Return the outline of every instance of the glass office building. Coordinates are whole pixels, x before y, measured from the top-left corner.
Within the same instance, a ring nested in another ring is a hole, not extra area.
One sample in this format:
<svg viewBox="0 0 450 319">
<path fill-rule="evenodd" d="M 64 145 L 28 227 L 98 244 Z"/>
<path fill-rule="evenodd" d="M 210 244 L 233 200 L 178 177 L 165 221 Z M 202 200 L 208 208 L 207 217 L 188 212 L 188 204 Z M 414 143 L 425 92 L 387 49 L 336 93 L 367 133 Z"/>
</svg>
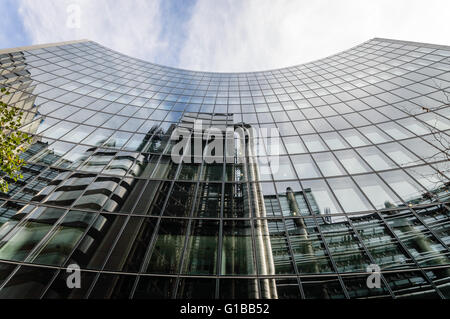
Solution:
<svg viewBox="0 0 450 319">
<path fill-rule="evenodd" d="M 376 38 L 334 56 L 301 65 L 262 72 L 236 73 L 208 73 L 165 67 L 129 57 L 87 40 L 0 51 L 0 85 L 12 92 L 2 100 L 25 111 L 22 130 L 32 135 L 32 142 L 24 153 L 23 179 L 10 183 L 8 194 L 0 194 L 0 298 L 291 298 L 295 299 L 380 298 L 450 298 L 450 206 L 449 185 L 450 47 Z M 73 289 L 66 284 L 72 265 L 80 266 L 81 287 Z M 367 280 L 375 264 L 380 270 L 380 287 L 369 288 Z M 177 152 L 183 161 L 173 161 L 174 149 L 181 144 L 180 129 L 193 134 L 185 139 L 186 147 Z M 224 155 L 212 150 L 212 143 L 225 149 Z M 216 131 L 229 132 L 222 140 Z M 208 161 L 205 152 L 217 159 Z"/>
</svg>

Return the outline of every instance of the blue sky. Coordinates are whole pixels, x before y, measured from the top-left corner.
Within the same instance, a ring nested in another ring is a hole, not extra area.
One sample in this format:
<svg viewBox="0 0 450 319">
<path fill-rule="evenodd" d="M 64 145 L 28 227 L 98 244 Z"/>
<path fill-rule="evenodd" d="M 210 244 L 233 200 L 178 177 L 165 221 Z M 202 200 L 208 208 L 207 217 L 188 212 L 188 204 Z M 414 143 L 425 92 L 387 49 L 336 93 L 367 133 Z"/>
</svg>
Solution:
<svg viewBox="0 0 450 319">
<path fill-rule="evenodd" d="M 21 18 L 18 12 L 18 2 L 14 0 L 0 0 L 0 7 L 2 11 L 2 19 L 0 19 L 0 48 L 16 47 L 30 44 L 31 40 L 24 28 Z"/>
<path fill-rule="evenodd" d="M 171 66 L 204 71 L 252 71 L 276 68 L 312 61 L 341 51 L 375 37 L 381 37 L 450 45 L 450 0 L 382 0 L 372 1 L 350 0 L 107 0 L 0 0 L 2 15 L 0 22 L 0 49 L 27 45 L 87 38 L 120 52 L 152 62 Z"/>
</svg>

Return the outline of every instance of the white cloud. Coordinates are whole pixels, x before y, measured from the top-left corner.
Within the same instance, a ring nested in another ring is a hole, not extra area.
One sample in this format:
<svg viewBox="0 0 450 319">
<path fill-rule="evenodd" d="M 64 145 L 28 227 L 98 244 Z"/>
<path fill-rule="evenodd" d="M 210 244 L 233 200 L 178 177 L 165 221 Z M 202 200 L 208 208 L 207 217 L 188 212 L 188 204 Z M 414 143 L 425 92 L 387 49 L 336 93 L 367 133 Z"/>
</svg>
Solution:
<svg viewBox="0 0 450 319">
<path fill-rule="evenodd" d="M 344 50 L 375 37 L 381 37 L 450 45 L 450 0 L 379 0 L 375 1 L 345 0 L 198 0 L 189 11 L 191 15 L 183 26 L 178 12 L 163 12 L 162 7 L 165 0 L 20 0 L 20 13 L 26 30 L 34 44 L 88 38 L 117 51 L 152 62 L 177 64 L 181 68 L 210 71 L 253 71 L 283 67 L 315 60 Z M 68 4 L 78 4 L 82 11 L 80 29 L 67 28 Z"/>
<path fill-rule="evenodd" d="M 293 65 L 318 59 L 344 50 L 375 37 L 381 37 L 441 44 L 450 44 L 450 0 L 382 0 L 372 1 L 350 0 L 250 0 L 222 1 L 198 0 L 187 28 L 188 32 L 184 48 L 181 52 L 179 65 L 189 69 L 215 71 L 248 71 L 261 70 Z"/>
<path fill-rule="evenodd" d="M 36 44 L 74 40 L 87 38 L 117 51 L 136 57 L 153 61 L 167 49 L 168 44 L 161 38 L 162 20 L 159 1 L 131 0 L 121 1 L 113 0 L 20 0 L 19 10 L 25 29 L 35 45 Z M 70 28 L 67 22 L 72 20 L 73 11 L 68 11 L 69 5 L 78 5 L 81 10 L 80 28 Z"/>
</svg>

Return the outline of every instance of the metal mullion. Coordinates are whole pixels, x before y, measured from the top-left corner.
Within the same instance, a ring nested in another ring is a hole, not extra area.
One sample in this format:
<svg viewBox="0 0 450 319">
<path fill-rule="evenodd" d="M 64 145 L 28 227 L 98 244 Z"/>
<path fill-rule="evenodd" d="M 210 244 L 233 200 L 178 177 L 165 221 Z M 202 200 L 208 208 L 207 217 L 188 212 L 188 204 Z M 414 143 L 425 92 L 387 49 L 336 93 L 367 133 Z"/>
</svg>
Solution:
<svg viewBox="0 0 450 319">
<path fill-rule="evenodd" d="M 46 285 L 44 289 L 39 298 L 40 300 L 44 299 L 45 296 L 48 291 L 53 283 L 61 272 L 62 271 L 61 267 L 60 269 L 57 269 L 54 274 L 50 280 Z"/>
<path fill-rule="evenodd" d="M 433 282 L 428 276 L 421 266 L 419 265 L 417 261 L 405 245 L 399 238 L 395 233 L 394 231 L 389 225 L 384 218 L 381 213 L 378 212 L 376 213 L 381 220 L 384 224 L 385 227 L 389 230 L 390 234 L 394 237 L 397 242 L 402 248 L 403 250 L 413 262 L 416 266 L 416 269 L 409 269 L 409 271 L 419 271 L 428 282 L 430 285 L 436 292 L 440 297 L 441 299 L 445 299 L 445 298 L 440 291 Z"/>
<path fill-rule="evenodd" d="M 223 155 L 223 159 L 224 163 L 223 168 L 222 189 L 221 200 L 221 205 L 219 226 L 218 251 L 217 258 L 216 275 L 219 276 L 220 274 L 222 261 L 223 239 L 223 223 L 224 217 L 225 195 L 226 190 L 225 185 L 226 185 L 225 181 L 227 172 L 226 173 L 227 163 L 227 156 L 228 152 L 227 145 L 227 137 L 225 132 L 224 149 L 225 151 Z M 216 280 L 215 293 L 215 299 L 219 299 L 220 295 L 220 281 L 217 276 Z M 228 126 L 228 114 L 227 116 L 226 128 Z M 233 167 L 234 170 L 234 161 L 230 163 Z M 233 187 L 234 184 L 229 184 Z M 234 140 L 234 134 L 233 136 L 233 142 Z M 228 113 L 228 108 L 227 111 Z M 234 159 L 234 155 L 233 158 Z"/>
<path fill-rule="evenodd" d="M 397 193 L 387 182 L 385 182 L 381 175 L 380 176 L 379 171 L 374 170 L 373 173 L 364 173 L 357 176 L 362 176 L 374 174 L 375 175 L 380 179 L 382 183 L 384 183 L 393 194 L 398 197 L 405 206 L 405 208 L 407 207 L 412 211 L 414 210 L 406 204 L 402 198 Z M 365 194 L 358 184 L 354 179 L 352 175 L 348 173 L 347 169 L 342 165 L 348 177 L 350 177 L 355 185 L 357 186 L 361 193 L 363 193 L 365 198 L 369 201 L 374 208 L 375 206 L 371 201 Z M 428 228 L 423 221 L 419 219 L 422 223 L 429 231 L 433 233 L 433 234 L 444 247 L 447 247 L 447 250 L 450 250 L 445 243 Z M 357 154 L 368 167 L 371 167 L 366 161 L 365 159 Z M 412 176 L 410 175 L 405 171 L 406 174 L 410 177 Z M 415 179 L 413 179 L 414 181 L 420 185 Z M 394 211 L 396 210 L 398 209 L 394 209 Z M 385 155 L 387 154 L 382 153 Z"/>
<path fill-rule="evenodd" d="M 184 265 L 185 263 L 185 255 L 188 248 L 189 238 L 190 240 L 191 235 L 191 231 L 193 220 L 191 219 L 187 219 L 188 223 L 186 231 L 184 245 L 181 254 L 180 258 L 180 262 L 178 266 L 178 270 L 176 278 L 174 287 L 172 293 L 172 299 L 176 299 L 176 296 L 178 292 L 178 288 L 180 281 L 180 274 L 182 274 Z M 199 187 L 200 189 L 199 181 L 197 181 L 196 184 L 195 190 L 193 196 L 193 200 L 189 215 L 191 218 L 193 214 L 195 209 L 197 199 L 198 201 L 199 199 Z"/>
<path fill-rule="evenodd" d="M 53 234 L 55 229 L 60 225 L 61 225 L 61 221 L 67 216 L 70 211 L 70 208 L 66 208 L 65 211 L 51 227 L 50 229 L 44 236 L 35 246 L 32 250 L 28 252 L 27 256 L 24 258 L 25 262 L 31 256 L 39 249 L 40 249 L 43 244 L 47 242 L 51 234 Z M 10 279 L 11 279 L 12 275 L 8 277 L 8 279 L 4 281 L 3 285 L 0 288 L 0 290 L 5 286 Z M 56 268 L 60 270 L 61 267 Z M 28 262 L 32 264 L 32 261 Z M 16 273 L 18 270 L 17 268 Z"/>
<path fill-rule="evenodd" d="M 252 259 L 253 263 L 253 267 L 255 267 L 255 271 L 256 277 L 253 278 L 256 280 L 256 285 L 258 296 L 260 299 L 262 297 L 261 294 L 260 279 L 259 281 L 260 275 L 257 258 L 256 247 L 255 223 L 255 216 L 249 216 L 250 229 L 251 233 L 252 251 L 253 258 Z M 253 212 L 255 208 L 252 204 L 252 197 L 250 187 L 251 183 L 247 181 L 248 204 L 249 212 Z M 222 229 L 223 227 L 223 222 L 222 224 Z M 250 215 L 254 215 L 254 213 L 253 214 Z M 232 221 L 234 220 L 229 220 Z"/>
<path fill-rule="evenodd" d="M 310 202 L 309 201 L 308 196 L 306 196 L 305 190 L 296 170 L 294 168 L 294 172 L 297 177 L 303 195 L 309 211 L 314 222 L 319 232 L 321 240 L 324 244 L 327 254 L 332 264 L 337 276 L 340 283 L 343 288 L 344 293 L 348 299 L 350 298 L 346 288 L 340 274 L 337 270 L 337 266 L 325 241 L 326 241 L 318 224 Z M 345 212 L 342 208 L 340 202 L 338 202 L 334 193 L 329 186 L 327 181 L 325 178 L 321 178 L 326 184 L 330 191 L 332 196 L 334 197 L 342 211 Z M 301 277 L 299 273 L 298 281 L 300 282 L 300 287 L 301 295 L 304 296 L 303 286 L 301 283 Z M 288 156 L 290 165 L 295 168 L 291 156 Z M 307 153 L 313 161 L 315 164 L 315 161 L 311 153 Z M 344 216 L 347 216 L 344 212 L 343 217 Z M 316 165 L 319 170 L 320 171 L 319 167 Z M 296 263 L 295 261 L 295 265 L 297 268 Z M 297 271 L 298 273 L 298 268 Z"/>
<path fill-rule="evenodd" d="M 137 162 L 136 158 L 131 165 L 125 173 L 125 175 L 121 176 L 117 175 L 117 178 L 121 180 L 120 181 L 108 197 L 107 200 L 113 200 L 112 197 L 115 193 L 115 192 L 122 182 L 126 179 L 131 179 L 134 181 L 139 180 L 134 177 L 135 176 L 130 176 L 129 174 L 131 170 Z M 148 183 L 149 179 L 147 179 L 145 183 L 144 187 L 140 192 L 138 199 L 139 198 L 141 197 L 144 190 Z M 98 179 L 98 177 L 107 177 L 109 176 L 102 175 L 102 173 L 108 164 L 105 166 L 100 173 L 96 174 Z M 99 213 L 102 213 L 104 212 L 109 213 L 109 212 L 103 210 L 103 206 Z M 130 215 L 137 204 L 137 201 L 133 206 L 133 208 L 129 215 Z M 113 159 L 111 159 L 109 163 L 111 163 L 116 156 L 115 154 Z M 135 186 L 130 185 L 130 187 L 134 188 Z M 158 164 L 161 159 L 162 157 L 159 158 Z M 138 153 L 142 156 L 143 156 L 142 153 Z"/>
<path fill-rule="evenodd" d="M 73 208 L 73 206 L 76 202 L 76 200 L 74 200 L 74 201 L 68 208 L 64 208 L 66 211 L 58 220 L 53 226 L 51 230 L 44 237 L 35 247 L 28 255 L 27 258 L 39 248 L 39 247 L 47 238 L 55 227 L 60 224 L 60 220 L 61 222 L 68 214 Z M 85 194 L 88 187 L 86 187 L 82 192 L 78 198 L 80 198 Z M 95 221 L 95 219 L 99 217 L 97 216 L 98 217 L 94 218 L 92 224 L 90 225 L 85 233 L 85 235 Z M 98 212 L 95 214 L 99 215 L 102 213 Z M 94 279 L 93 284 L 96 282 Z M 72 252 L 76 249 L 76 245 L 75 248 Z M 66 259 L 66 263 L 67 261 L 69 259 Z M 92 185 L 92 184 L 93 183 L 89 184 Z M 92 285 L 91 288 L 93 287 Z"/>
<path fill-rule="evenodd" d="M 15 266 L 15 267 L 11 272 L 4 280 L 2 284 L 0 286 L 0 291 L 5 287 L 7 283 L 11 280 L 20 269 L 24 265 L 16 263 L 18 264 L 14 264 Z"/>
<path fill-rule="evenodd" d="M 290 253 L 292 257 L 292 261 L 295 273 L 297 277 L 298 287 L 300 291 L 301 296 L 304 300 L 305 296 L 304 291 L 301 282 L 300 275 L 297 264 L 289 233 L 287 229 L 286 223 L 286 219 L 282 211 L 281 212 L 281 218 L 284 226 L 289 253 Z M 294 168 L 294 173 L 298 180 L 298 184 L 299 184 L 302 190 L 302 194 L 303 194 L 305 198 L 305 202 L 307 201 L 305 193 L 303 192 L 303 188 L 300 182 L 300 180 L 293 164 L 290 154 L 288 154 L 287 157 L 292 168 Z M 278 191 L 276 193 L 276 198 L 281 211 L 281 201 L 279 200 Z M 287 149 L 284 144 L 284 140 L 280 137 L 280 141 L 284 148 L 284 149 L 288 150 Z M 272 183 L 275 188 L 275 190 L 277 190 L 276 183 L 275 181 L 272 181 Z"/>
<path fill-rule="evenodd" d="M 315 224 L 317 228 L 328 255 L 337 275 L 338 275 L 339 280 L 345 289 L 345 293 L 348 299 L 350 298 L 341 277 L 341 273 L 337 270 L 337 266 L 335 262 L 332 254 L 330 250 L 329 249 L 328 244 L 317 221 L 316 215 L 312 214 Z M 342 216 L 346 218 L 347 221 L 349 218 L 348 214 L 346 212 L 343 208 L 340 202 L 337 198 L 329 184 L 327 179 L 325 177 L 323 180 L 331 193 L 331 194 L 336 201 L 339 207 L 342 211 L 343 212 Z M 305 195 L 306 202 L 310 211 L 313 212 L 312 208 L 309 202 L 309 199 Z M 302 188 L 303 190 L 303 184 L 302 186 L 301 184 Z M 332 215 L 331 213 L 330 216 Z"/>
<path fill-rule="evenodd" d="M 416 206 L 412 207 L 406 204 L 406 203 L 397 193 L 382 177 L 378 172 L 375 172 L 376 176 L 377 175 L 381 182 L 385 184 L 392 193 L 400 199 L 402 203 L 406 207 L 400 209 L 406 209 L 410 211 L 421 223 L 433 236 L 433 237 L 437 239 L 440 244 L 448 250 L 446 251 L 450 251 L 450 249 L 446 243 L 430 229 L 420 217 L 415 212 L 413 208 Z M 435 202 L 434 204 L 430 203 L 431 206 L 438 206 L 440 202 Z M 411 178 L 413 177 L 406 172 L 405 173 Z M 398 206 L 397 208 L 392 210 L 393 211 L 399 210 Z M 413 180 L 417 183 L 418 183 L 414 178 Z M 356 181 L 355 184 L 357 184 Z M 368 197 L 367 200 L 369 200 Z"/>
<path fill-rule="evenodd" d="M 302 297 L 305 298 L 303 288 L 301 284 L 298 270 L 289 235 L 287 229 L 285 218 L 282 212 L 280 210 L 281 214 L 280 219 L 281 219 L 285 233 L 285 236 L 288 247 L 288 251 L 292 259 L 291 261 L 295 272 L 296 278 L 298 284 L 298 288 Z M 273 174 L 269 163 L 269 166 L 272 178 L 271 182 L 276 190 L 276 186 Z M 267 153 L 267 147 L 263 141 L 261 140 L 267 159 L 270 157 Z M 279 206 L 282 211 L 280 200 L 279 199 L 278 194 L 276 194 L 276 199 Z M 269 113 L 272 117 L 274 119 L 272 110 L 269 107 Z M 258 117 L 256 118 L 259 128 L 261 124 Z M 280 135 L 280 142 L 284 147 L 284 142 Z M 264 77 L 269 84 L 267 85 L 271 86 L 271 85 L 266 76 L 264 74 Z M 261 87 L 258 80 L 258 85 L 262 93 Z M 256 261 L 256 267 L 258 272 L 258 264 Z M 290 162 L 291 162 L 290 156 L 287 156 Z M 265 219 L 267 223 L 270 219 Z M 293 123 L 292 122 L 289 118 L 289 123 Z M 263 94 L 264 100 L 266 95 Z M 270 232 L 268 235 L 270 240 Z M 258 286 L 260 283 L 258 279 Z M 257 161 L 259 157 L 256 157 Z M 277 280 L 274 277 L 273 280 Z M 275 92 L 275 96 L 277 96 Z M 261 204 L 265 205 L 264 203 Z M 251 95 L 251 89 L 250 92 Z M 256 113 L 256 107 L 255 110 Z M 248 142 L 251 143 L 251 141 Z M 258 181 L 253 181 L 256 182 Z M 256 245 L 255 248 L 256 250 Z M 256 254 L 255 257 L 256 259 Z"/>
<path fill-rule="evenodd" d="M 431 143 L 431 142 L 424 138 L 424 136 L 433 136 L 435 133 L 431 130 L 435 129 L 438 133 L 446 135 L 448 137 L 448 129 L 442 130 L 435 128 L 431 125 L 417 117 L 420 115 L 428 114 L 425 112 L 417 114 L 409 114 L 409 116 L 399 120 L 408 119 L 413 119 L 418 122 L 424 126 L 426 126 L 430 133 L 418 135 L 414 132 L 404 125 L 395 121 L 402 128 L 411 133 L 414 137 L 402 139 L 399 141 L 403 141 L 412 139 L 417 138 L 424 141 L 427 144 L 435 148 L 444 154 L 445 151 Z M 409 149 L 408 147 L 401 144 L 402 146 L 416 156 L 421 160 L 430 165 L 430 163 L 420 156 Z M 444 117 L 438 113 L 436 114 L 436 109 L 431 112 L 440 117 Z M 407 114 L 405 110 L 402 110 L 395 106 L 396 109 L 406 113 Z M 438 108 L 443 109 L 449 106 L 448 106 Z M 394 139 L 395 143 L 398 141 Z M 419 104 L 417 107 L 420 108 Z"/>
<path fill-rule="evenodd" d="M 318 231 L 320 235 L 321 240 L 324 246 L 328 256 L 340 283 L 343 289 L 343 291 L 347 299 L 350 299 L 347 289 L 345 285 L 341 276 L 341 274 L 338 270 L 336 262 L 334 260 L 333 255 L 332 255 L 325 238 L 319 225 L 315 214 L 311 214 Z M 342 215 L 348 219 L 348 216 L 330 187 L 328 183 L 328 180 L 324 178 L 323 180 L 326 184 L 333 197 L 335 198 L 338 205 L 344 213 Z M 307 196 L 305 196 L 305 202 L 307 203 L 309 211 L 313 212 L 311 205 Z M 301 182 L 301 187 L 304 194 L 306 194 L 304 191 L 303 185 Z"/>
<path fill-rule="evenodd" d="M 24 191 L 28 184 L 32 183 L 38 179 L 42 174 L 42 173 L 46 172 L 51 169 L 50 167 L 45 165 L 40 165 L 44 167 L 44 170 L 36 174 L 30 181 L 26 182 L 24 186 L 20 187 L 16 194 L 17 194 Z M 0 200 L 10 201 L 14 201 L 16 199 L 12 198 L 4 197 L 0 197 Z M 30 201 L 23 201 L 29 204 L 32 204 L 32 202 Z M 38 165 L 40 164 L 36 164 L 32 163 L 29 165 Z M 53 190 L 49 195 L 53 193 L 55 191 Z M 62 180 L 65 181 L 66 179 Z M 66 171 L 69 172 L 69 171 L 70 170 Z M 48 186 L 49 185 L 45 186 L 48 187 Z M 1 193 L 0 196 L 2 195 Z"/>
<path fill-rule="evenodd" d="M 133 287 L 130 293 L 130 298 L 133 298 L 135 292 L 137 288 L 138 283 L 141 276 L 145 271 L 146 267 L 148 266 L 149 260 L 151 256 L 152 249 L 155 243 L 156 239 L 158 235 L 159 228 L 161 221 L 161 217 L 163 213 L 166 208 L 169 198 L 173 188 L 174 182 L 175 181 L 170 181 L 171 184 L 169 188 L 168 194 L 165 199 L 159 216 L 154 218 L 158 218 L 158 219 L 155 226 L 154 232 L 152 236 L 148 246 L 142 262 L 141 265 L 139 272 L 137 274 L 135 282 Z M 167 181 L 163 181 L 162 183 L 169 182 Z"/>
<path fill-rule="evenodd" d="M 47 242 L 50 237 L 54 232 L 54 231 L 57 227 L 61 225 L 61 221 L 65 218 L 70 210 L 69 208 L 59 208 L 64 211 L 65 211 L 56 221 L 50 228 L 49 230 L 42 238 L 34 247 L 34 248 L 30 250 L 24 259 L 24 261 L 25 261 L 35 253 L 43 244 Z M 19 227 L 14 227 L 14 229 L 18 228 Z M 15 225 L 18 226 L 18 225 L 19 224 Z M 11 232 L 7 233 L 10 234 L 10 233 Z M 26 222 L 25 220 L 24 223 Z"/>
<path fill-rule="evenodd" d="M 353 183 L 357 188 L 363 196 L 374 209 L 372 210 L 377 211 L 379 211 L 378 210 L 359 185 L 355 180 L 353 176 L 354 176 L 354 174 L 350 174 L 345 166 L 340 163 L 341 162 L 333 152 L 333 155 L 341 166 L 342 166 L 346 174 L 346 176 L 344 177 L 350 178 Z M 368 176 L 372 174 L 376 175 L 388 188 L 390 190 L 401 200 L 402 204 L 406 205 L 402 198 L 399 196 L 391 188 L 384 180 L 379 174 L 379 171 L 374 170 L 373 173 L 369 172 L 358 174 L 358 176 Z M 359 158 L 361 158 L 364 164 L 371 168 L 371 167 L 362 156 L 359 155 L 355 149 L 352 149 Z M 330 187 L 330 186 L 327 179 L 325 179 L 325 181 L 327 185 L 330 189 L 334 196 L 334 193 Z"/>
<path fill-rule="evenodd" d="M 109 260 L 110 257 L 120 238 L 123 232 L 132 216 L 130 214 L 126 215 L 115 215 L 118 216 L 124 216 L 125 220 L 115 239 L 111 248 L 100 268 L 96 270 L 96 275 L 91 284 L 91 288 L 93 288 L 97 281 L 100 273 L 104 270 L 104 268 Z M 95 221 L 95 219 L 90 226 L 86 230 L 82 237 L 74 248 L 69 256 L 73 254 L 78 246 L 78 244 L 82 242 L 91 228 Z M 140 192 L 139 198 L 141 197 L 149 182 L 148 179 L 146 183 Z M 137 200 L 133 206 L 132 211 L 137 205 L 138 201 Z M 97 218 L 105 213 L 99 212 Z M 155 218 L 153 217 L 146 217 L 142 216 L 141 218 Z M 107 213 L 106 214 L 114 215 Z"/>
<path fill-rule="evenodd" d="M 94 217 L 92 221 L 85 230 L 82 235 L 73 247 L 71 251 L 67 256 L 68 256 L 63 263 L 59 267 L 58 274 L 61 270 L 65 269 L 65 266 L 70 259 L 70 258 L 76 250 L 77 249 L 79 244 L 83 241 L 87 234 L 95 223 L 99 216 L 102 215 L 99 211 L 91 214 L 96 214 L 98 216 Z M 46 288 L 41 297 L 42 298 L 51 286 L 56 278 L 58 277 L 56 275 L 49 283 Z"/>
<path fill-rule="evenodd" d="M 382 148 L 377 145 L 373 145 L 374 147 L 399 168 L 392 169 L 395 171 L 401 171 L 413 180 L 419 187 L 423 192 L 428 193 L 428 190 L 414 178 L 413 179 L 409 173 L 407 172 L 405 167 L 399 164 L 395 161 L 382 150 Z M 374 171 L 379 177 L 386 185 L 390 184 L 386 183 L 380 174 L 380 171 Z M 409 166 L 411 167 L 422 166 L 425 164 L 420 163 L 417 165 Z M 404 202 L 403 198 L 399 196 L 398 196 L 396 192 L 393 193 L 396 195 L 403 202 Z M 431 164 L 425 163 L 429 166 Z M 389 188 L 391 189 L 390 185 Z M 413 153 L 412 153 L 412 154 L 416 155 Z"/>
<path fill-rule="evenodd" d="M 146 251 L 141 267 L 135 279 L 135 282 L 132 289 L 130 293 L 130 298 L 132 299 L 135 293 L 141 276 L 145 271 L 150 261 L 151 253 L 157 237 L 158 235 L 159 228 L 162 218 L 161 218 L 166 208 L 174 186 L 176 180 L 173 180 L 170 187 L 159 216 L 156 224 L 155 229 L 149 244 Z M 177 287 L 179 280 L 179 274 L 175 274 L 177 275 L 175 284 L 172 298 L 175 298 Z M 191 221 L 189 219 L 186 233 L 185 246 L 187 241 L 186 240 L 190 230 Z M 177 174 L 182 169 L 182 161 L 177 169 Z M 196 184 L 195 194 L 196 194 L 198 190 L 198 180 Z M 194 199 L 193 206 L 191 209 L 191 214 L 195 203 L 195 196 L 194 194 Z M 159 157 L 158 166 L 159 164 L 163 155 Z M 180 265 L 183 261 L 183 255 L 181 258 Z M 187 155 L 183 154 L 183 158 Z M 164 148 L 167 149 L 168 145 Z M 167 181 L 163 181 L 164 184 Z"/>
<path fill-rule="evenodd" d="M 338 270 L 336 263 L 332 255 L 325 238 L 314 214 L 312 216 L 315 224 L 320 235 L 320 238 L 324 246 L 330 261 L 331 262 L 335 272 L 335 277 L 336 275 L 341 285 L 341 287 L 347 299 L 351 299 L 348 293 L 347 288 L 344 283 L 341 274 Z M 311 207 L 307 198 L 306 199 L 307 203 L 309 207 L 310 211 L 312 211 Z"/>
<path fill-rule="evenodd" d="M 308 206 L 308 210 L 311 212 L 311 216 L 318 231 L 320 236 L 320 238 L 325 248 L 325 250 L 334 269 L 336 275 L 340 283 L 344 293 L 347 299 L 350 299 L 347 289 L 341 277 L 341 274 L 338 272 L 336 263 L 335 262 L 329 249 L 328 245 L 320 227 L 317 221 L 316 216 L 317 215 L 313 214 L 313 210 L 308 198 L 304 190 L 303 184 L 299 178 L 298 180 L 300 181 L 300 185 L 303 195 L 304 193 L 305 202 Z M 332 192 L 332 196 L 335 197 L 335 196 L 331 189 L 329 187 L 328 183 L 326 179 L 323 179 L 330 190 L 330 192 Z M 337 203 L 342 210 L 344 213 L 344 211 L 341 206 L 339 201 L 337 201 Z M 297 172 L 295 170 L 295 174 L 298 176 Z M 303 287 L 301 287 L 301 290 L 303 290 Z"/>
<path fill-rule="evenodd" d="M 36 175 L 34 177 L 32 180 L 27 182 L 24 186 L 20 187 L 17 193 L 23 192 L 23 191 L 27 186 L 28 184 L 33 182 L 39 178 L 42 174 L 47 172 L 53 169 L 54 170 L 58 170 L 61 172 L 58 174 L 63 174 L 68 172 L 72 172 L 70 173 L 73 174 L 73 170 L 57 167 L 53 167 L 45 164 L 41 164 L 34 162 L 27 162 L 29 161 L 25 162 L 30 165 L 32 165 L 41 166 L 45 168 Z M 50 192 L 46 197 L 54 193 L 56 189 L 56 188 Z M 60 184 L 64 182 L 69 178 L 67 177 L 62 180 L 61 180 Z M 14 199 L 12 198 L 4 198 L 7 200 Z M 48 183 L 44 188 L 49 187 Z M 34 157 L 33 155 L 31 158 Z M 1 196 L 0 199 L 2 199 Z"/>
<path fill-rule="evenodd" d="M 250 145 L 252 141 L 252 137 L 250 134 L 246 134 L 245 127 L 241 126 L 244 131 L 243 146 L 243 154 L 241 154 L 245 160 L 244 166 L 245 168 L 246 182 L 245 182 L 247 190 L 246 190 L 248 201 L 249 217 L 248 221 L 250 224 L 251 239 L 252 247 L 252 254 L 253 256 L 252 261 L 255 268 L 255 272 L 256 276 L 254 280 L 256 280 L 256 285 L 258 296 L 261 299 L 260 274 L 258 264 L 256 248 L 255 221 L 256 219 L 254 210 L 257 208 L 252 205 L 252 201 L 256 199 L 253 197 L 258 195 L 256 194 L 252 195 L 251 184 L 258 182 L 255 180 L 251 180 L 251 175 L 252 165 L 256 165 L 254 163 L 252 164 L 249 159 L 253 154 L 253 152 L 250 152 L 248 145 Z M 223 228 L 223 221 L 222 226 Z M 218 274 L 221 275 L 221 273 Z"/>
<path fill-rule="evenodd" d="M 297 264 L 289 233 L 287 227 L 286 223 L 286 219 L 283 213 L 282 213 L 282 209 L 280 199 L 279 201 L 278 190 L 276 193 L 276 198 L 282 214 L 281 213 L 281 221 L 282 219 L 283 226 L 285 233 L 286 241 L 288 245 L 288 249 L 289 253 L 292 258 L 292 263 L 295 273 L 298 285 L 298 288 L 300 292 L 301 298 L 304 299 L 306 298 L 305 295 L 302 284 L 301 285 L 300 273 L 299 273 Z M 275 189 L 277 189 L 276 186 L 276 181 L 275 184 Z M 294 218 L 290 219 L 294 221 Z"/>
<path fill-rule="evenodd" d="M 446 251 L 450 251 L 450 247 L 441 239 L 441 237 L 436 234 L 435 231 L 430 228 L 427 223 L 425 223 L 421 216 L 416 212 L 416 210 L 410 207 L 409 208 L 410 210 L 417 220 L 419 220 L 424 227 L 433 235 L 435 239 L 437 239 L 442 246 L 448 250 Z M 436 204 L 438 205 L 429 206 L 432 207 L 438 207 L 442 204 Z"/>
<path fill-rule="evenodd" d="M 364 243 L 364 242 L 361 237 L 357 230 L 355 228 L 351 219 L 352 218 L 347 218 L 347 221 L 352 229 L 353 232 L 357 238 L 363 249 L 370 260 L 372 264 L 376 264 L 376 263 L 370 252 Z M 391 297 L 395 299 L 396 297 L 394 293 L 390 287 L 387 281 L 382 273 L 380 273 L 381 280 L 382 280 Z"/>
</svg>

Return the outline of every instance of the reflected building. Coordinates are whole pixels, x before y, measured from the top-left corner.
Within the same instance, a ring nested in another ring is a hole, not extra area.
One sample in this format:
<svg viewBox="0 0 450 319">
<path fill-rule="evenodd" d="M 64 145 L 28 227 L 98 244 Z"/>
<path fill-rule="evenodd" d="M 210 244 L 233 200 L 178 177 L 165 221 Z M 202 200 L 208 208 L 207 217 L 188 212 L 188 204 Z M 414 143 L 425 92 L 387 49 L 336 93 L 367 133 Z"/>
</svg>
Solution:
<svg viewBox="0 0 450 319">
<path fill-rule="evenodd" d="M 450 297 L 449 134 L 450 47 L 385 39 L 374 39 L 334 56 L 297 66 L 262 72 L 238 73 L 197 72 L 166 67 L 131 58 L 88 40 L 0 51 L 0 85 L 12 91 L 3 101 L 24 111 L 23 130 L 32 135 L 33 141 L 24 154 L 23 179 L 10 183 L 9 193 L 0 195 L 0 298 L 250 298 L 265 299 L 414 298 L 446 298 Z M 69 289 L 66 284 L 68 266 L 75 264 L 81 268 L 81 289 Z M 366 283 L 369 264 L 381 268 L 381 288 L 368 288 Z M 190 133 L 177 162 L 172 156 L 180 141 L 179 128 Z M 276 137 L 263 134 L 276 131 Z"/>
</svg>

